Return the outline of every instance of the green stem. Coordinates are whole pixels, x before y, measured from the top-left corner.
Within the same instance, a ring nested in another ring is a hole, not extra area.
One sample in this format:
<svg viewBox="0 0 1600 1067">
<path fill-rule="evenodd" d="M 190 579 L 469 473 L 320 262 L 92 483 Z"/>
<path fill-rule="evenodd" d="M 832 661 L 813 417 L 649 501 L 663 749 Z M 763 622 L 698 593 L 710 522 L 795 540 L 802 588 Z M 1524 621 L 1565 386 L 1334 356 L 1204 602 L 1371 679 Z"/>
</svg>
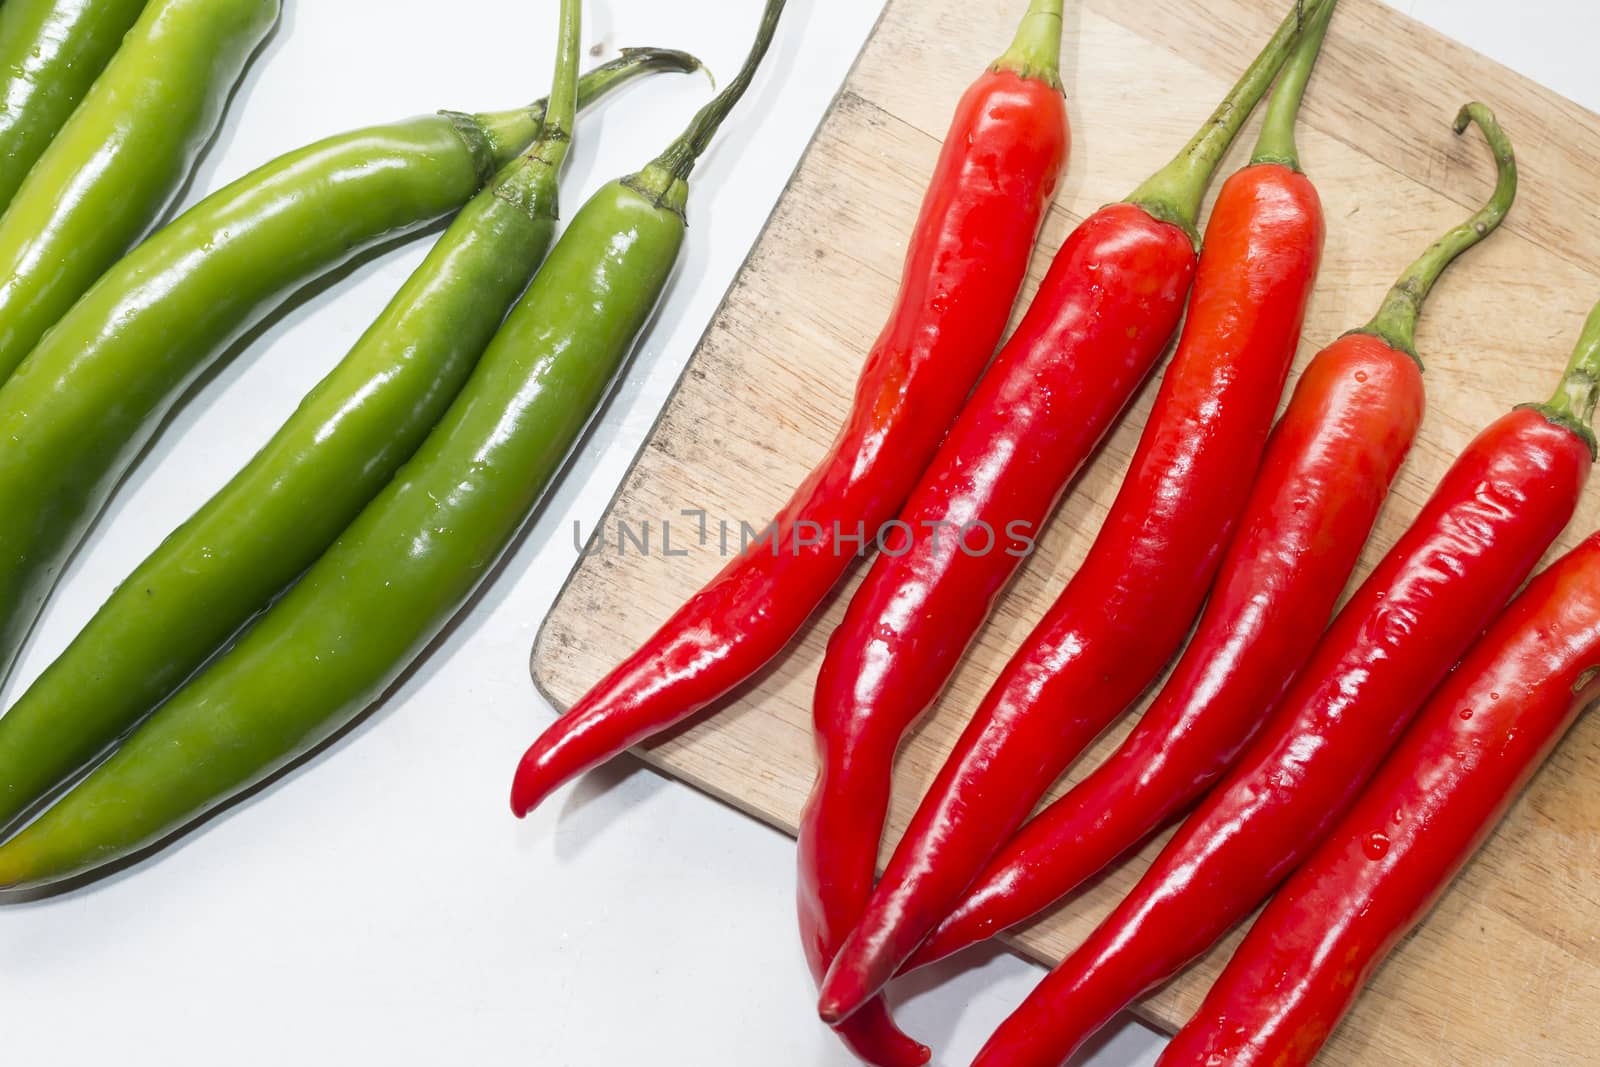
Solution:
<svg viewBox="0 0 1600 1067">
<path fill-rule="evenodd" d="M 599 99 L 624 82 L 646 71 L 664 71 L 687 74 L 701 70 L 705 67 L 697 57 L 681 50 L 649 47 L 626 47 L 621 49 L 618 57 L 590 71 L 579 78 L 577 84 L 578 105 L 580 109 Z M 534 108 L 541 108 L 543 104 L 535 104 Z"/>
<path fill-rule="evenodd" d="M 495 183 L 494 195 L 521 208 L 533 219 L 556 220 L 559 216 L 559 189 L 561 172 L 570 151 L 575 126 L 578 95 L 577 71 L 581 44 L 581 0 L 560 0 L 557 60 L 551 93 L 547 103 L 542 131 L 526 155 L 499 175 Z"/>
<path fill-rule="evenodd" d="M 1064 0 L 1033 0 L 1021 23 L 1011 46 L 992 66 L 996 71 L 1010 71 L 1025 79 L 1038 80 L 1058 90 L 1062 87 L 1059 72 L 1063 26 Z"/>
<path fill-rule="evenodd" d="M 1217 166 L 1286 61 L 1308 19 L 1316 17 L 1331 0 L 1296 0 L 1294 11 L 1282 22 L 1270 42 L 1188 145 L 1172 162 L 1134 191 L 1127 202 L 1139 206 L 1157 218 L 1185 229 L 1199 246 L 1197 222 L 1207 188 Z"/>
<path fill-rule="evenodd" d="M 624 180 L 625 184 L 653 201 L 656 205 L 682 213 L 687 201 L 687 179 L 723 122 L 746 93 L 769 49 L 787 0 L 767 0 L 751 50 L 738 73 L 724 90 L 698 112 L 684 132 L 667 149 L 642 171 Z"/>
<path fill-rule="evenodd" d="M 682 51 L 652 48 L 625 48 L 618 57 L 585 74 L 577 82 L 577 103 L 579 108 L 585 107 L 632 79 L 652 71 L 691 73 L 703 67 L 696 57 Z M 483 133 L 497 161 L 503 163 L 512 159 L 541 134 L 549 100 L 541 100 L 529 106 L 508 111 L 473 115 L 469 121 Z"/>
<path fill-rule="evenodd" d="M 1548 418 L 1575 431 L 1589 443 L 1593 452 L 1596 445 L 1594 434 L 1590 428 L 1600 399 L 1600 305 L 1590 313 L 1557 391 L 1548 403 L 1539 407 Z"/>
<path fill-rule="evenodd" d="M 1406 271 L 1390 291 L 1378 313 L 1368 325 L 1357 332 L 1374 335 L 1394 348 L 1420 360 L 1415 349 L 1416 322 L 1427 299 L 1440 277 L 1453 262 L 1500 227 L 1515 200 L 1518 187 L 1518 172 L 1513 146 L 1491 110 L 1481 103 L 1469 103 L 1458 114 L 1454 127 L 1457 134 L 1463 133 L 1469 125 L 1476 124 L 1482 131 L 1494 155 L 1498 173 L 1497 185 L 1489 202 L 1466 222 L 1448 232 Z"/>
<path fill-rule="evenodd" d="M 1320 12 L 1307 24 L 1294 53 L 1287 62 L 1278 84 L 1269 100 L 1262 131 L 1252 160 L 1253 164 L 1273 163 L 1285 166 L 1297 171 L 1301 170 L 1296 135 L 1298 119 L 1305 93 L 1319 57 L 1338 1 L 1329 0 Z"/>
<path fill-rule="evenodd" d="M 557 58 L 542 137 L 543 141 L 553 141 L 570 144 L 576 123 L 578 70 L 581 45 L 581 0 L 561 0 L 557 44 Z"/>
</svg>

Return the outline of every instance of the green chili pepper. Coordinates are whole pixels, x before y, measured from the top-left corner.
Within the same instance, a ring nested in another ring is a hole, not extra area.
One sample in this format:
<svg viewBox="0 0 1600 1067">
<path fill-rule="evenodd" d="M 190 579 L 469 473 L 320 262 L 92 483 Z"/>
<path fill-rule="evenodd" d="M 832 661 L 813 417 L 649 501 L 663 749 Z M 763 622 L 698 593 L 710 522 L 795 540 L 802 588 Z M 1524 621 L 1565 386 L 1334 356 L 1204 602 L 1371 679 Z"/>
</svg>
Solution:
<svg viewBox="0 0 1600 1067">
<path fill-rule="evenodd" d="M 688 175 L 718 127 L 745 92 L 775 31 L 784 0 L 768 0 L 754 50 L 737 78 L 697 116 L 686 133 L 642 172 L 604 187 L 578 212 L 448 412 L 414 456 L 304 577 L 225 652 L 133 733 L 116 754 L 0 850 L 0 886 L 40 885 L 91 871 L 151 845 L 295 760 L 340 729 L 376 700 L 485 579 L 529 517 L 603 399 L 650 318 L 675 267 L 684 236 Z"/>
<path fill-rule="evenodd" d="M 111 269 L 60 322 L 0 390 L 0 633 L 0 680 L 4 676 L 71 551 L 166 413 L 189 383 L 291 290 L 386 238 L 418 228 L 464 205 L 494 173 L 526 149 L 541 129 L 543 106 L 482 116 L 436 115 L 334 137 L 277 159 L 194 206 Z M 694 70 L 699 63 L 683 53 L 641 49 L 597 70 L 580 82 L 580 103 L 647 69 Z"/>
<path fill-rule="evenodd" d="M 24 178 L 86 94 L 144 8 L 146 0 L 9 0 L 0 7 L 0 122 L 0 211 L 4 210 Z"/>
<path fill-rule="evenodd" d="M 83 100 L 23 180 L 0 221 L 0 329 L 0 381 L 4 381 L 75 301 L 140 238 L 175 196 L 219 122 L 228 96 L 252 54 L 276 22 L 280 0 L 152 0 Z"/>
<path fill-rule="evenodd" d="M 338 367 L 323 380 L 261 452 L 131 574 L 79 635 L 0 721 L 0 827 L 8 823 L 89 762 L 165 698 L 321 555 L 408 459 L 445 411 L 550 248 L 556 226 L 557 180 L 571 141 L 578 42 L 577 0 L 564 0 L 560 54 L 574 76 L 559 72 L 542 139 L 534 151 L 515 161 L 458 216 L 424 262 Z"/>
</svg>

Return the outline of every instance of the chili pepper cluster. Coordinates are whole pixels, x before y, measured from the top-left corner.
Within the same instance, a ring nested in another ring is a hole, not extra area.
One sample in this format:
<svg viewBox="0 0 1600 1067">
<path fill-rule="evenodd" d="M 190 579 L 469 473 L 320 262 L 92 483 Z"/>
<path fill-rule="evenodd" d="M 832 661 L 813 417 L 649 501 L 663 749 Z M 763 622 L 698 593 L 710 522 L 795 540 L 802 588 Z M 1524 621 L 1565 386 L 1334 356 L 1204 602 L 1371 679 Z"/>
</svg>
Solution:
<svg viewBox="0 0 1600 1067">
<path fill-rule="evenodd" d="M 1600 686 L 1600 533 L 1522 587 L 1573 517 L 1597 453 L 1591 423 L 1600 394 L 1600 308 L 1591 317 L 1551 400 L 1514 408 L 1467 446 L 1401 540 L 1334 614 L 1425 412 L 1416 323 L 1448 267 L 1499 229 L 1518 193 L 1514 148 L 1488 106 L 1469 102 L 1454 129 L 1482 131 L 1497 170 L 1491 199 L 1408 266 L 1373 318 L 1313 358 L 1274 425 L 1321 262 L 1326 221 L 1295 130 L 1338 0 L 1300 0 L 1192 141 L 1128 198 L 1088 216 L 1065 240 L 1014 333 L 1001 343 L 1070 150 L 1060 65 L 1064 0 L 1031 0 L 1012 45 L 960 99 L 908 250 L 899 291 L 835 443 L 769 527 L 792 551 L 742 553 L 532 745 L 515 772 L 511 806 L 523 816 L 567 780 L 722 702 L 784 649 L 850 567 L 839 531 L 894 528 L 829 641 L 813 697 L 818 774 L 799 829 L 798 924 L 822 1019 L 865 1064 L 926 1064 L 932 1052 L 897 1026 L 882 995 L 890 980 L 1035 917 L 1167 826 L 1178 830 L 1125 900 L 999 1029 L 976 1060 L 983 1067 L 1058 1067 L 1122 1008 L 1178 972 L 1259 907 L 1266 908 L 1163 1065 L 1310 1063 L 1390 948 L 1421 919 Z M 271 161 L 147 234 L 186 179 L 250 56 L 278 21 L 278 0 L 8 0 L 0 12 L 0 630 L 2 681 L 70 557 L 179 396 L 291 293 L 381 241 L 453 215 L 426 261 L 259 454 L 139 565 L 0 722 L 0 888 L 54 886 L 140 854 L 310 752 L 377 700 L 491 574 L 586 430 L 664 295 L 686 237 L 690 173 L 761 68 L 785 4 L 766 0 L 746 64 L 658 157 L 592 196 L 558 234 L 561 177 L 584 104 L 643 74 L 699 68 L 684 52 L 638 48 L 579 77 L 580 0 L 561 0 L 555 80 L 545 102 L 501 113 L 443 113 L 334 136 Z M 1027 552 L 970 552 L 941 529 L 1039 530 L 1172 343 L 1177 342 L 1128 474 L 1090 552 L 980 703 L 879 878 L 876 869 L 900 741 L 944 689 Z M 1064 797 L 1035 814 L 1042 797 L 1176 657 L 1175 669 L 1126 743 Z M 1201 237 L 1201 209 L 1220 162 L 1263 99 L 1267 114 L 1250 164 L 1224 182 Z"/>
<path fill-rule="evenodd" d="M 1059 1067 L 1120 1010 L 1182 969 L 1264 902 L 1273 900 L 1201 1012 L 1165 1053 L 1164 1065 L 1309 1063 L 1387 950 L 1416 923 L 1588 700 L 1600 660 L 1600 534 L 1554 566 L 1507 607 L 1574 514 L 1596 454 L 1590 423 L 1600 389 L 1600 310 L 1550 402 L 1517 407 L 1467 447 L 1408 531 L 1328 625 L 1367 538 L 1424 419 L 1424 379 L 1414 336 L 1426 300 L 1449 266 L 1500 228 L 1519 188 L 1513 147 L 1488 106 L 1467 104 L 1455 131 L 1482 130 L 1498 176 L 1491 200 L 1407 267 L 1374 317 L 1315 356 L 1273 427 L 1318 272 L 1326 227 L 1320 200 L 1296 150 L 1296 122 L 1338 0 L 1299 2 L 1193 141 L 1126 200 L 1090 215 L 1067 237 L 1016 330 L 990 361 L 1069 141 L 1057 74 L 1063 3 L 1035 0 L 1011 47 L 962 99 L 917 224 L 897 299 L 836 444 L 775 521 L 779 531 L 807 519 L 830 529 L 894 521 L 899 541 L 878 554 L 829 640 L 813 695 L 818 775 L 799 830 L 799 926 L 825 1021 L 863 1063 L 924 1064 L 932 1053 L 896 1026 L 881 995 L 892 978 L 1007 930 L 1049 908 L 1162 828 L 1182 825 L 1128 897 L 1001 1027 L 975 1061 L 983 1067 Z M 737 559 L 533 743 L 514 777 L 512 809 L 523 815 L 570 778 L 709 708 L 754 676 L 804 625 L 845 569 L 828 544 Z M 1039 529 L 1175 337 L 1177 342 L 1127 477 L 1088 555 L 994 682 L 877 877 L 897 748 L 937 699 L 1021 563 L 1015 553 L 969 553 L 930 532 L 952 525 Z M 1066 796 L 1034 815 L 1047 791 L 1178 656 L 1177 667 L 1125 744 Z M 1272 89 L 1252 161 L 1224 184 L 1200 239 L 1200 209 L 1220 159 Z"/>
<path fill-rule="evenodd" d="M 474 593 L 525 524 L 614 383 L 667 286 L 685 240 L 690 173 L 752 82 L 780 23 L 783 0 L 766 2 L 749 57 L 737 75 L 652 162 L 595 193 L 558 232 L 560 180 L 582 105 L 650 71 L 696 71 L 700 62 L 683 52 L 636 48 L 580 77 L 581 2 L 561 2 L 555 78 L 547 101 L 499 113 L 431 115 L 333 137 L 280 157 L 218 191 L 141 241 L 214 131 L 241 68 L 277 21 L 278 0 L 11 0 L 0 11 L 0 53 L 8 58 L 0 136 L 0 254 L 10 278 L 0 289 L 0 669 L 4 676 L 69 557 L 179 396 L 244 333 L 300 287 L 381 242 L 454 215 L 427 257 L 361 338 L 250 463 L 139 565 L 62 653 L 0 719 L 0 887 L 36 887 L 91 875 L 153 846 L 310 751 L 376 701 Z"/>
</svg>

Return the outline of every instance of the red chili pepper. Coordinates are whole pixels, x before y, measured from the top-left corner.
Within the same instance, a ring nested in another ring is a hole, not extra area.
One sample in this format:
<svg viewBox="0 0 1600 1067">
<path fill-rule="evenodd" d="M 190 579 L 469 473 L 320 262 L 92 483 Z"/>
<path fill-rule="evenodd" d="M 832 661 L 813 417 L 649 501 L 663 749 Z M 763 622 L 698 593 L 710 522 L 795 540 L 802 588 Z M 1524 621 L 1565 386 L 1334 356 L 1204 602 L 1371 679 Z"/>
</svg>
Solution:
<svg viewBox="0 0 1600 1067">
<path fill-rule="evenodd" d="M 1317 190 L 1299 169 L 1293 127 L 1335 6 L 1330 1 L 1309 22 L 1271 106 L 1254 162 L 1226 182 L 1210 220 L 1183 335 L 1122 488 L 1090 553 L 1063 595 L 1004 671 L 928 793 L 824 983 L 819 1011 L 830 1022 L 847 1017 L 886 983 L 950 910 L 1072 760 L 1153 680 L 1181 644 L 1202 604 L 1247 497 L 1293 360 L 1321 256 L 1325 227 Z M 990 601 L 974 594 L 973 580 L 989 560 L 949 568 L 942 591 L 950 605 L 929 600 L 911 625 L 954 632 L 950 655 L 931 670 L 914 644 L 899 669 L 912 677 L 919 710 L 940 685 Z M 908 569 L 866 601 L 891 618 L 923 575 Z M 1122 403 L 1132 375 L 1123 383 L 1089 382 L 1098 403 Z M 1020 470 L 1020 477 L 1052 489 L 1064 467 Z M 887 628 L 868 617 L 862 630 L 842 629 L 835 644 L 864 632 L 876 643 Z M 980 440 L 956 471 L 978 467 L 991 441 Z M 1065 459 L 1082 459 L 1082 453 L 1051 447 Z M 1097 356 L 1108 367 L 1122 361 Z"/>
<path fill-rule="evenodd" d="M 1194 637 L 1164 688 L 1123 745 L 1080 784 L 1033 819 L 998 853 L 959 904 L 915 953 L 905 969 L 928 965 L 1024 921 L 1052 906 L 1197 801 L 1236 760 L 1312 654 L 1366 542 L 1400 465 L 1414 442 L 1425 409 L 1421 368 L 1412 354 L 1359 330 L 1337 340 L 1308 364 L 1267 449 L 1265 461 Z M 1401 284 L 1405 290 L 1433 269 L 1425 258 Z"/>
<path fill-rule="evenodd" d="M 1231 765 L 1310 657 L 1369 536 L 1394 477 L 1414 441 L 1424 410 L 1423 381 L 1417 361 L 1368 334 L 1354 333 L 1337 340 L 1308 365 L 1267 450 L 1262 470 L 1195 637 L 1158 698 L 1123 745 L 1094 773 L 1027 824 L 1002 850 L 960 903 L 913 956 L 906 969 L 924 966 L 1002 932 L 1050 907 L 1196 801 Z"/>
<path fill-rule="evenodd" d="M 843 574 L 864 541 L 869 542 L 904 502 L 1000 342 L 1069 151 L 1069 128 L 1058 72 L 1064 0 L 1033 0 L 1009 51 L 968 90 L 958 106 L 912 239 L 895 307 L 862 372 L 850 418 L 828 454 L 773 523 L 771 538 L 731 563 L 657 632 L 646 645 L 595 686 L 526 753 L 516 775 L 511 806 L 523 816 L 562 783 L 698 713 L 745 682 L 784 647 Z M 921 1064 L 930 1057 L 927 1049 L 896 1031 L 881 1003 L 841 1032 L 859 1058 L 878 1064 Z M 827 958 L 812 957 L 819 981 Z"/>
<path fill-rule="evenodd" d="M 1433 698 L 1354 809 L 1266 908 L 1195 1017 L 1170 1045 L 1159 1064 L 1293 1067 L 1311 1063 L 1383 958 L 1419 923 L 1585 707 L 1600 696 L 1600 535 L 1596 534 L 1536 579 L 1478 644 Z"/>
<path fill-rule="evenodd" d="M 1055 1067 L 1135 997 L 1170 977 L 1263 901 L 1346 812 L 1408 722 L 1517 588 L 1571 518 L 1593 461 L 1590 443 L 1557 408 L 1542 406 L 1515 410 L 1480 435 L 1454 464 L 1422 512 L 1334 622 L 1306 669 L 1238 765 L 1188 820 L 1130 895 L 1000 1028 L 974 1063 L 980 1067 Z M 1475 242 L 1504 214 L 1516 185 L 1510 147 L 1486 108 L 1474 104 L 1462 114 L 1483 127 L 1501 162 L 1501 183 L 1491 207 L 1429 255 L 1442 267 L 1450 252 Z M 1397 350 L 1409 348 L 1419 300 L 1427 285 L 1397 287 L 1371 329 Z"/>
<path fill-rule="evenodd" d="M 968 90 L 958 106 L 914 232 L 894 309 L 863 370 L 850 416 L 830 451 L 770 526 L 771 534 L 726 567 L 657 631 L 647 643 L 591 689 L 529 749 L 516 773 L 513 810 L 523 816 L 564 782 L 695 715 L 747 681 L 782 650 L 885 522 L 893 518 L 927 465 L 1002 338 L 1068 153 L 1069 131 L 1058 69 L 1064 0 L 1033 0 L 1010 50 Z"/>
</svg>

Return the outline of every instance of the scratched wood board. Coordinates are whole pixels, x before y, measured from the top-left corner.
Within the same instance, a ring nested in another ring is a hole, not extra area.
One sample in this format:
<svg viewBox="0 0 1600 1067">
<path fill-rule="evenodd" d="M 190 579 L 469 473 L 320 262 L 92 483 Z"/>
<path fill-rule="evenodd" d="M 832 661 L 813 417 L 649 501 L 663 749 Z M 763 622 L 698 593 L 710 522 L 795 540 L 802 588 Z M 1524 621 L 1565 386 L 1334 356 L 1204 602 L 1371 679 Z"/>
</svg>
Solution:
<svg viewBox="0 0 1600 1067">
<path fill-rule="evenodd" d="M 847 407 L 857 372 L 892 297 L 905 244 L 954 102 L 977 71 L 1006 45 L 1022 0 L 893 0 L 598 531 L 612 544 L 579 565 L 542 631 L 532 661 L 539 687 L 563 709 L 646 636 L 724 563 L 715 533 L 700 545 L 694 519 L 678 517 L 673 557 L 659 551 L 660 520 L 699 508 L 711 519 L 762 526 L 826 448 Z M 1358 578 L 1392 545 L 1461 446 L 1511 404 L 1547 396 L 1600 284 L 1600 118 L 1372 0 L 1344 0 L 1307 105 L 1302 132 L 1303 160 L 1321 189 L 1330 223 L 1326 259 L 1296 369 L 1335 335 L 1368 319 L 1395 275 L 1426 243 L 1486 198 L 1493 170 L 1477 135 L 1453 137 L 1448 126 L 1461 102 L 1478 97 L 1492 104 L 1520 146 L 1524 193 L 1506 229 L 1447 276 L 1419 333 L 1431 401 L 1423 437 L 1402 473 Z M 1423 927 L 1386 964 L 1325 1055 L 1329 1063 L 1419 1065 L 1582 1064 L 1600 1055 L 1600 720 L 1581 723 Z M 1070 171 L 1045 228 L 1026 298 L 1070 229 L 1101 204 L 1121 199 L 1185 140 L 1267 36 L 1286 5 L 1255 0 L 1087 0 L 1069 5 L 1064 74 L 1076 137 Z M 859 566 L 806 631 L 754 684 L 716 713 L 641 753 L 651 764 L 791 833 L 813 778 L 808 700 L 826 638 L 860 576 Z M 974 705 L 1086 553 L 1126 469 L 1155 391 L 1150 383 L 1085 472 L 934 711 L 909 739 L 902 753 L 886 855 Z M 1009 941 L 1019 952 L 1048 963 L 1066 955 L 1145 868 L 1160 841 Z M 1152 1023 L 1171 1029 L 1189 1016 L 1238 934 L 1139 1008 Z M 655 552 L 618 551 L 617 527 L 657 524 Z M 1600 523 L 1600 489 L 1591 491 L 1561 549 Z M 1068 775 L 1076 781 L 1127 734 L 1138 708 Z M 1247 159 L 1252 127 L 1224 169 Z"/>
</svg>

